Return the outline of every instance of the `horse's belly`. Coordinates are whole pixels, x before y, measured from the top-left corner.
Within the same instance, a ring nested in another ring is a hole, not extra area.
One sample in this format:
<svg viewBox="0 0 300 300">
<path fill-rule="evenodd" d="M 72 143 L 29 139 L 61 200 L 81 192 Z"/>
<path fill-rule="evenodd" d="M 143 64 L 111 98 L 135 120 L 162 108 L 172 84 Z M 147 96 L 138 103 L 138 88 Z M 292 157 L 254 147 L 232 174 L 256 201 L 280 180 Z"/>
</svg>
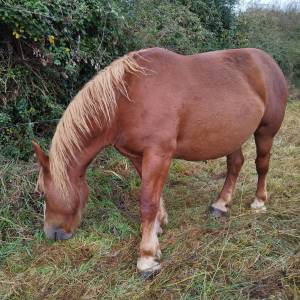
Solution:
<svg viewBox="0 0 300 300">
<path fill-rule="evenodd" d="M 179 142 L 175 156 L 175 158 L 183 159 L 191 161 L 198 161 L 209 160 L 219 158 L 227 155 L 235 151 L 240 148 L 243 143 L 249 138 L 250 134 L 243 139 L 238 140 L 240 141 L 235 140 L 234 142 L 224 142 L 216 139 L 208 143 L 204 143 L 198 140 L 193 140 L 193 144 L 192 142 L 191 145 L 188 145 L 188 141 Z"/>
<path fill-rule="evenodd" d="M 179 133 L 177 141 L 177 149 L 175 157 L 193 161 L 215 159 L 229 154 L 239 149 L 244 142 L 251 136 L 258 127 L 263 115 L 264 111 L 263 105 L 254 106 L 247 111 L 247 113 L 232 112 L 226 113 L 226 109 L 218 114 L 208 114 L 200 116 L 193 116 L 184 123 L 182 129 Z"/>
</svg>

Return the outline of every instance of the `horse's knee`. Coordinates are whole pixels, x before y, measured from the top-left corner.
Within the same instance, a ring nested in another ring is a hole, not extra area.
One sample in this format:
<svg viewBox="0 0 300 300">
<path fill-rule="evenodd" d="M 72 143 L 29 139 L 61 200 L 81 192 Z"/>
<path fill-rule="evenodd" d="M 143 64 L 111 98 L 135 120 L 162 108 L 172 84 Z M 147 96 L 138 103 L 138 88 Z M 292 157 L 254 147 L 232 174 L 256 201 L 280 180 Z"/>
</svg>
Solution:
<svg viewBox="0 0 300 300">
<path fill-rule="evenodd" d="M 143 197 L 141 200 L 140 207 L 140 212 L 142 225 L 144 222 L 150 223 L 155 220 L 156 217 L 159 211 L 159 204 L 148 201 L 143 201 Z"/>
</svg>

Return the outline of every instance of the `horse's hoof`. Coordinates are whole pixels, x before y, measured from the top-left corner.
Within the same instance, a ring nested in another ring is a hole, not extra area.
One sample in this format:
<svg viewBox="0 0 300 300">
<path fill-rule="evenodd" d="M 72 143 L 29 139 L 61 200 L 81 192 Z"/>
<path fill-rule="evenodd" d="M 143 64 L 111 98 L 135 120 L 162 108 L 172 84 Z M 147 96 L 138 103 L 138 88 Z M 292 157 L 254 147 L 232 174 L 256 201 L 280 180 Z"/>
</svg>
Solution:
<svg viewBox="0 0 300 300">
<path fill-rule="evenodd" d="M 226 217 L 228 216 L 228 212 L 225 212 L 219 209 L 212 206 L 209 207 L 209 212 L 211 215 L 212 216 L 217 218 Z"/>
<path fill-rule="evenodd" d="M 167 212 L 164 212 L 163 216 L 162 216 L 160 221 L 161 225 L 166 226 L 168 223 L 168 216 Z"/>
<path fill-rule="evenodd" d="M 160 235 L 161 235 L 163 234 L 163 230 L 161 226 L 160 225 L 157 231 L 157 234 Z"/>
<path fill-rule="evenodd" d="M 161 270 L 161 266 L 159 262 L 156 257 L 146 256 L 147 257 L 142 257 L 138 258 L 137 265 L 138 272 L 141 278 L 145 280 L 149 279 L 153 279 L 160 271 Z M 156 254 L 159 255 L 159 253 Z"/>
<path fill-rule="evenodd" d="M 250 206 L 251 206 L 252 212 L 257 213 L 262 213 L 266 212 L 266 207 L 264 203 L 264 201 L 260 200 L 256 198 L 254 198 L 256 199 L 252 202 Z"/>
<path fill-rule="evenodd" d="M 255 214 L 266 213 L 267 209 L 266 206 L 261 206 L 263 207 L 255 208 L 251 207 L 252 214 L 253 213 Z"/>
<path fill-rule="evenodd" d="M 160 270 L 155 270 L 153 271 L 141 271 L 140 270 L 139 275 L 142 280 L 152 280 L 155 276 L 159 274 Z"/>
</svg>

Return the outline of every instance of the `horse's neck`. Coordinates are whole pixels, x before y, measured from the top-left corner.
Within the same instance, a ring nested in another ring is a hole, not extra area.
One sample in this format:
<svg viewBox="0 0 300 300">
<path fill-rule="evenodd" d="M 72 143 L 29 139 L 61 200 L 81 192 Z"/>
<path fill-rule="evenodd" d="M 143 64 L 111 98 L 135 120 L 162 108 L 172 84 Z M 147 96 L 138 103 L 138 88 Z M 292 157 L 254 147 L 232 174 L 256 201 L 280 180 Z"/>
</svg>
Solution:
<svg viewBox="0 0 300 300">
<path fill-rule="evenodd" d="M 114 139 L 114 131 L 113 127 L 107 129 L 104 131 L 95 132 L 92 138 L 87 140 L 84 147 L 79 151 L 73 159 L 74 163 L 69 164 L 71 165 L 70 171 L 76 176 L 81 176 L 85 173 L 88 166 L 97 154 L 107 146 L 112 144 Z"/>
</svg>

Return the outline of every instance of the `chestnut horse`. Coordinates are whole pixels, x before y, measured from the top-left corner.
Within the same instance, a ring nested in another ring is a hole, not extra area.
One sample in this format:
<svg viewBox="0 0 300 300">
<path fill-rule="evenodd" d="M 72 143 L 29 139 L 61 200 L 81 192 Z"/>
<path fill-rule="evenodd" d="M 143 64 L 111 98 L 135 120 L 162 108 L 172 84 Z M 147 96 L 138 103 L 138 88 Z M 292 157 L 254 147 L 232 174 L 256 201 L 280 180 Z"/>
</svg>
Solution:
<svg viewBox="0 0 300 300">
<path fill-rule="evenodd" d="M 154 48 L 132 52 L 117 60 L 100 72 L 82 88 L 67 108 L 57 127 L 48 157 L 37 144 L 33 143 L 41 168 L 38 183 L 39 190 L 45 194 L 44 231 L 49 239 L 69 239 L 80 222 L 82 213 L 88 199 L 88 189 L 85 176 L 87 167 L 94 157 L 106 146 L 112 145 L 131 161 L 141 179 L 140 209 L 142 236 L 137 267 L 141 274 L 147 276 L 159 271 L 161 253 L 157 236 L 161 229 L 161 225 L 167 224 L 167 215 L 161 195 L 171 162 L 173 158 L 195 161 L 209 160 L 227 156 L 227 176 L 223 187 L 216 201 L 211 207 L 212 213 L 219 215 L 227 212 L 238 175 L 244 161 L 241 146 L 254 133 L 257 151 L 256 166 L 258 177 L 257 190 L 251 207 L 256 210 L 265 210 L 265 202 L 267 198 L 266 181 L 273 138 L 279 129 L 283 120 L 287 98 L 287 85 L 281 70 L 270 56 L 258 49 L 240 49 L 217 51 L 187 56 L 180 55 L 164 49 Z"/>
</svg>

